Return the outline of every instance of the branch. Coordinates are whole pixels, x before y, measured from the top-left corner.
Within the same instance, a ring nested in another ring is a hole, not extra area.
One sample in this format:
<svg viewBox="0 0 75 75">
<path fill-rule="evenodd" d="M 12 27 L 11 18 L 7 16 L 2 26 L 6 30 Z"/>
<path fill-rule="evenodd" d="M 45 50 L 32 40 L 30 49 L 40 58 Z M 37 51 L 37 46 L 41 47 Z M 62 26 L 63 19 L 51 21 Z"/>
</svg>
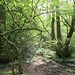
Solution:
<svg viewBox="0 0 75 75">
<path fill-rule="evenodd" d="M 29 39 L 30 40 L 34 39 L 35 38 L 39 35 L 41 34 L 37 34 L 37 35 Z"/>
<path fill-rule="evenodd" d="M 67 30 L 67 35 L 68 33 L 68 28 L 66 24 L 62 21 L 64 25 L 65 25 Z"/>
<path fill-rule="evenodd" d="M 0 33 L 0 36 L 5 35 L 9 33 L 21 30 L 31 31 L 32 30 L 36 30 L 41 32 L 44 31 L 37 28 L 28 28 L 18 29 L 20 28 L 16 29 L 3 33 Z"/>
<path fill-rule="evenodd" d="M 43 22 L 40 17 L 38 17 L 40 20 L 44 28 L 49 35 L 51 35 L 47 30 L 45 27 Z"/>
<path fill-rule="evenodd" d="M 40 16 L 41 15 L 51 13 L 55 13 L 57 11 L 54 11 L 52 12 L 40 13 L 34 16 L 33 19 L 36 17 Z M 71 13 L 73 12 L 68 12 Z M 59 13 L 62 14 L 64 13 Z"/>
<path fill-rule="evenodd" d="M 70 27 L 71 27 L 67 21 L 63 16 L 61 16 L 65 21 L 68 25 Z"/>
<path fill-rule="evenodd" d="M 36 30 L 41 32 L 43 31 L 37 28 L 23 28 L 22 30 L 30 31 L 31 30 Z"/>
<path fill-rule="evenodd" d="M 41 13 L 34 16 L 33 19 L 36 17 L 37 17 L 44 14 L 53 13 L 51 12 L 47 12 L 45 13 Z"/>
<path fill-rule="evenodd" d="M 34 7 L 37 8 L 37 4 L 38 4 L 40 0 L 38 0 Z"/>
<path fill-rule="evenodd" d="M 14 22 L 16 23 L 19 28 L 23 28 L 14 20 L 14 17 L 9 9 L 9 8 L 6 3 L 5 0 L 2 1 L 4 1 L 4 5 L 7 7 L 8 11 L 10 14 Z"/>
<path fill-rule="evenodd" d="M 12 45 L 16 45 L 10 41 L 4 36 L 3 37 L 6 41 Z"/>
<path fill-rule="evenodd" d="M 16 44 L 10 41 L 3 35 L 2 37 L 10 44 L 14 46 L 14 47 L 17 52 L 17 47 L 14 45 Z"/>
<path fill-rule="evenodd" d="M 33 7 L 33 0 L 32 1 L 32 13 L 34 8 Z"/>
</svg>

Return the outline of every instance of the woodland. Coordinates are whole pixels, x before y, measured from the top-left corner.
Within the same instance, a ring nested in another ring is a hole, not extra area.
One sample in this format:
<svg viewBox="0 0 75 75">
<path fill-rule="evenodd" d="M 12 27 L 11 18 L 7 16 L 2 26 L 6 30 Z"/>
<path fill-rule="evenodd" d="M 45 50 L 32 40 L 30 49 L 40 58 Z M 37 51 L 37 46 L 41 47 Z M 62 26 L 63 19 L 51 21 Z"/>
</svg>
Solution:
<svg viewBox="0 0 75 75">
<path fill-rule="evenodd" d="M 0 75 L 75 75 L 75 0 L 0 0 Z"/>
</svg>

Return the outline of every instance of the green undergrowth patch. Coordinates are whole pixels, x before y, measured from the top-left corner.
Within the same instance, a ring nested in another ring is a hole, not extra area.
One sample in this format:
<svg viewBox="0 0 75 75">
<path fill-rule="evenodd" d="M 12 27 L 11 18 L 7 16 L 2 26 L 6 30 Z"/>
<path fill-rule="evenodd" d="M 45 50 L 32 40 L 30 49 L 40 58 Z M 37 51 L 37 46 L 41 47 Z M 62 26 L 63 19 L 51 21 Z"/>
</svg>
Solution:
<svg viewBox="0 0 75 75">
<path fill-rule="evenodd" d="M 22 61 L 23 65 L 25 63 L 30 63 L 36 61 L 36 57 L 34 56 L 31 58 L 27 58 L 27 59 Z M 8 62 L 10 63 L 4 64 L 0 63 L 0 69 L 3 68 L 10 66 L 12 66 L 12 62 Z M 19 63 L 17 59 L 14 63 L 14 65 L 18 65 Z"/>
<path fill-rule="evenodd" d="M 8 62 L 10 63 L 4 64 L 0 63 L 0 69 L 3 68 L 7 67 L 12 65 L 12 62 Z M 18 63 L 13 63 L 16 64 Z"/>
<path fill-rule="evenodd" d="M 12 66 L 12 62 L 8 62 L 10 63 L 4 64 L 0 63 L 0 69 L 3 68 L 10 66 Z M 20 62 L 16 61 L 15 60 L 14 65 L 18 65 L 19 63 Z"/>
<path fill-rule="evenodd" d="M 60 63 L 75 63 L 75 54 L 70 55 L 72 56 L 66 58 L 62 58 L 56 55 L 53 57 L 53 60 Z"/>
<path fill-rule="evenodd" d="M 52 59 L 51 61 L 50 56 L 44 56 L 46 57 L 41 57 L 44 61 L 48 62 L 52 62 Z"/>
<path fill-rule="evenodd" d="M 49 49 L 40 48 L 42 49 L 38 50 L 37 54 L 41 55 L 41 57 L 44 61 L 49 62 L 51 62 L 53 57 L 54 57 L 55 53 L 55 51 L 52 51 Z"/>
<path fill-rule="evenodd" d="M 66 69 L 66 71 L 71 73 L 75 73 L 75 71 L 71 69 Z"/>
<path fill-rule="evenodd" d="M 38 54 L 42 56 L 49 56 L 47 55 L 51 56 L 54 56 L 55 55 L 55 51 L 53 51 L 49 49 L 46 49 L 42 48 L 38 50 L 37 50 L 36 54 Z"/>
<path fill-rule="evenodd" d="M 12 75 L 12 71 L 6 71 L 8 72 L 4 72 L 1 74 L 8 75 Z M 16 75 L 17 75 L 17 74 L 16 73 Z"/>
<path fill-rule="evenodd" d="M 2 72 L 3 75 L 13 75 L 12 72 L 12 71 L 8 71 L 6 72 Z M 15 73 L 15 75 L 19 75 L 19 74 L 18 70 L 13 71 L 16 72 Z M 26 73 L 22 74 L 20 75 L 30 75 Z"/>
<path fill-rule="evenodd" d="M 0 63 L 0 69 L 3 68 L 7 67 L 8 64 L 4 64 Z"/>
<path fill-rule="evenodd" d="M 36 56 L 31 57 L 33 58 L 27 58 L 25 62 L 24 60 L 23 63 L 30 63 L 36 61 Z"/>
</svg>

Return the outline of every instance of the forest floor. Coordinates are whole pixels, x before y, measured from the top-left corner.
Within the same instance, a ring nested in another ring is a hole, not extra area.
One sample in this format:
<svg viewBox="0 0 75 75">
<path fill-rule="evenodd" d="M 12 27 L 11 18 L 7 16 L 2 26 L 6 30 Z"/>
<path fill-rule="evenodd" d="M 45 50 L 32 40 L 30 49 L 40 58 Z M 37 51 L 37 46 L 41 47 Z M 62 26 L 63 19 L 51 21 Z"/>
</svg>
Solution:
<svg viewBox="0 0 75 75">
<path fill-rule="evenodd" d="M 28 64 L 26 63 L 22 64 L 22 68 L 24 73 L 28 73 L 30 75 L 75 75 L 75 73 L 72 72 L 72 73 L 66 71 L 65 69 L 67 69 L 67 67 L 62 65 L 62 64 L 57 63 L 53 61 L 48 63 L 47 62 L 42 60 L 40 55 L 36 55 L 36 61 L 31 63 L 32 64 Z M 2 72 L 11 71 L 11 66 L 8 67 L 0 69 L 0 75 L 3 75 Z M 18 70 L 18 65 L 15 65 L 15 69 Z"/>
</svg>

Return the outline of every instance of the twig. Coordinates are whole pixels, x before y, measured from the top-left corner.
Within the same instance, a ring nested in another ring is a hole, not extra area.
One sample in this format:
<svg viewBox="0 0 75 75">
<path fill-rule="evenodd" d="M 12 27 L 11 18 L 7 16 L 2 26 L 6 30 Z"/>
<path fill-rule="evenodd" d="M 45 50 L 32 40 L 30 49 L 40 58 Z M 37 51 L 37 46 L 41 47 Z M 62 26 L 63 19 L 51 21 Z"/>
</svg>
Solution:
<svg viewBox="0 0 75 75">
<path fill-rule="evenodd" d="M 32 30 L 37 30 L 41 32 L 43 31 L 43 30 L 36 28 L 26 28 L 20 29 L 19 28 L 12 30 L 4 33 L 0 33 L 0 36 L 5 35 L 9 33 L 21 30 L 31 31 Z"/>
<path fill-rule="evenodd" d="M 10 41 L 3 35 L 2 37 L 10 44 L 14 46 L 15 50 L 18 52 L 17 48 L 15 44 L 16 43 L 14 43 Z"/>
<path fill-rule="evenodd" d="M 63 16 L 61 16 L 65 21 L 68 25 L 70 27 L 71 27 L 67 21 Z"/>
<path fill-rule="evenodd" d="M 19 27 L 22 29 L 22 27 L 14 20 L 14 16 L 13 15 L 9 9 L 9 8 L 6 3 L 5 0 L 2 1 L 4 1 L 4 5 L 7 7 L 8 11 L 13 19 L 13 20 L 17 25 Z"/>
<path fill-rule="evenodd" d="M 43 22 L 40 17 L 38 17 L 40 20 L 42 24 L 44 29 L 45 29 L 48 34 L 52 36 L 47 30 L 45 27 Z"/>
<path fill-rule="evenodd" d="M 37 5 L 40 0 L 38 0 L 34 7 L 35 7 L 36 10 L 37 6 Z"/>
</svg>

